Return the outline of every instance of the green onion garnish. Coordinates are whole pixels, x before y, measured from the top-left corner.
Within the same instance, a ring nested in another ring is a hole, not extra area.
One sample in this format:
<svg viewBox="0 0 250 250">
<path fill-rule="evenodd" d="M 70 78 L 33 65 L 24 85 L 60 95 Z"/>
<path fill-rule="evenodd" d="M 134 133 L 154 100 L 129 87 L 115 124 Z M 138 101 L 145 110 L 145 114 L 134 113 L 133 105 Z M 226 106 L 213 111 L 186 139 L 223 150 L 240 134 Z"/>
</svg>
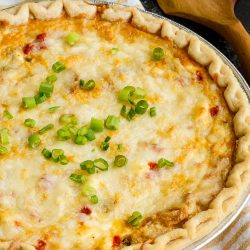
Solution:
<svg viewBox="0 0 250 250">
<path fill-rule="evenodd" d="M 111 115 L 110 116 L 109 115 L 105 121 L 105 127 L 108 129 L 113 130 L 117 130 L 119 126 L 120 122 L 120 121 L 119 117 L 118 117 Z"/>
<path fill-rule="evenodd" d="M 81 184 L 86 183 L 87 179 L 85 176 L 76 174 L 74 173 L 73 173 L 68 177 L 73 181 Z"/>
<path fill-rule="evenodd" d="M 123 105 L 120 111 L 120 115 L 125 118 L 126 118 L 127 114 L 126 113 L 126 107 L 127 106 Z"/>
<path fill-rule="evenodd" d="M 131 121 L 134 117 L 136 114 L 135 110 L 132 108 L 131 108 L 127 115 L 127 117 L 126 117 L 128 121 Z"/>
<path fill-rule="evenodd" d="M 34 127 L 36 123 L 35 120 L 31 119 L 32 118 L 27 118 L 26 120 L 25 118 L 24 124 L 26 127 L 33 128 Z"/>
<path fill-rule="evenodd" d="M 94 80 L 91 80 L 87 81 L 88 82 L 84 85 L 84 89 L 89 90 L 91 90 L 95 88 L 95 81 Z"/>
<path fill-rule="evenodd" d="M 45 148 L 44 148 L 41 153 L 42 153 L 42 154 L 46 159 L 50 159 L 52 156 L 52 152 Z"/>
<path fill-rule="evenodd" d="M 44 94 L 46 97 L 50 97 L 52 94 L 54 87 L 53 83 L 49 82 L 45 82 L 41 83 L 39 90 L 40 95 L 41 94 Z"/>
<path fill-rule="evenodd" d="M 94 138 L 96 138 L 93 130 L 89 128 L 88 129 L 88 130 L 86 134 L 85 133 L 85 137 L 89 140 L 87 141 L 92 141 L 96 139 Z"/>
<path fill-rule="evenodd" d="M 63 141 L 67 140 L 71 138 L 72 134 L 69 127 L 68 126 L 64 126 L 64 127 L 58 130 L 57 132 L 57 136 L 58 140 Z"/>
<path fill-rule="evenodd" d="M 90 186 L 86 186 L 88 185 L 84 186 L 82 189 L 82 192 L 81 192 L 83 196 L 89 197 L 95 195 L 96 195 L 96 189 Z"/>
<path fill-rule="evenodd" d="M 66 67 L 59 61 L 58 61 L 52 65 L 52 70 L 56 73 L 58 73 L 66 69 Z"/>
<path fill-rule="evenodd" d="M 97 158 L 99 159 L 94 160 L 94 166 L 98 169 L 102 171 L 107 171 L 109 166 L 108 162 L 102 158 Z"/>
<path fill-rule="evenodd" d="M 9 144 L 9 140 L 8 129 L 4 128 L 0 130 L 0 141 L 2 145 L 7 145 Z"/>
<path fill-rule="evenodd" d="M 30 147 L 34 149 L 38 147 L 40 145 L 41 141 L 38 134 L 31 134 L 33 135 L 29 136 L 28 141 Z"/>
<path fill-rule="evenodd" d="M 147 110 L 149 106 L 147 102 L 148 101 L 142 100 L 140 100 L 135 106 L 135 112 L 138 114 L 144 114 Z"/>
<path fill-rule="evenodd" d="M 143 217 L 142 218 L 142 214 L 138 211 L 136 211 L 129 217 L 128 221 L 128 225 L 129 224 L 132 226 L 138 226 L 140 223 Z"/>
<path fill-rule="evenodd" d="M 54 83 L 57 79 L 57 76 L 54 74 L 50 75 L 46 78 L 46 81 L 50 83 Z"/>
<path fill-rule="evenodd" d="M 61 159 L 63 155 L 64 157 L 64 151 L 61 149 L 53 149 L 52 152 L 51 157 L 54 162 L 59 162 Z"/>
<path fill-rule="evenodd" d="M 90 124 L 90 128 L 95 132 L 102 132 L 104 128 L 104 122 L 103 120 L 97 119 L 93 117 L 92 116 Z"/>
<path fill-rule="evenodd" d="M 135 87 L 131 86 L 127 86 L 123 88 L 120 92 L 118 96 L 119 101 L 122 101 L 127 102 L 135 90 Z"/>
<path fill-rule="evenodd" d="M 118 155 L 115 157 L 114 164 L 117 168 L 118 167 L 122 167 L 126 165 L 128 161 L 128 160 L 125 156 L 121 155 Z"/>
<path fill-rule="evenodd" d="M 46 133 L 48 131 L 54 128 L 54 125 L 53 124 L 49 124 L 47 125 L 41 129 L 39 131 L 40 136 L 41 135 Z"/>
<path fill-rule="evenodd" d="M 151 117 L 155 117 L 157 115 L 156 108 L 157 107 L 151 107 L 149 111 L 149 113 Z"/>
<path fill-rule="evenodd" d="M 53 106 L 55 107 L 51 107 L 48 109 L 49 113 L 53 113 L 57 111 L 60 107 L 61 106 Z"/>
<path fill-rule="evenodd" d="M 79 83 L 80 89 L 84 89 L 84 80 L 80 79 Z"/>
<path fill-rule="evenodd" d="M 95 169 L 94 162 L 90 160 L 87 160 L 83 162 L 81 164 L 80 162 L 80 167 L 81 169 L 86 171 L 86 172 L 90 174 L 94 174 L 95 173 Z"/>
<path fill-rule="evenodd" d="M 103 142 L 101 143 L 100 148 L 102 151 L 107 151 L 109 147 L 109 142 L 111 138 L 112 137 L 107 136 Z"/>
<path fill-rule="evenodd" d="M 117 48 L 112 48 L 111 51 L 112 55 L 113 55 L 119 52 L 119 49 Z"/>
<path fill-rule="evenodd" d="M 85 136 L 77 135 L 74 140 L 75 144 L 80 145 L 85 145 L 87 142 L 87 138 Z"/>
<path fill-rule="evenodd" d="M 8 149 L 5 147 L 1 145 L 0 146 L 0 155 L 3 155 L 8 153 Z"/>
<path fill-rule="evenodd" d="M 163 59 L 165 57 L 165 53 L 163 49 L 159 47 L 155 48 L 154 49 L 152 55 L 152 56 L 154 60 L 158 60 L 158 61 Z"/>
<path fill-rule="evenodd" d="M 78 122 L 77 117 L 75 115 L 71 114 L 64 114 L 60 116 L 59 121 L 61 124 L 70 125 L 70 124 L 72 125 L 76 125 Z"/>
<path fill-rule="evenodd" d="M 12 119 L 13 117 L 13 115 L 7 110 L 6 109 L 3 113 L 3 117 L 8 119 Z"/>
<path fill-rule="evenodd" d="M 84 127 L 79 128 L 77 132 L 77 135 L 83 136 L 87 134 L 88 130 L 88 127 L 86 126 L 82 126 Z"/>
<path fill-rule="evenodd" d="M 36 107 L 36 101 L 34 97 L 23 97 L 22 99 L 22 103 L 24 108 L 29 109 Z"/>
<path fill-rule="evenodd" d="M 35 95 L 35 98 L 34 96 L 36 104 L 39 104 L 45 102 L 47 99 L 46 95 L 43 93 L 37 93 L 39 94 Z"/>
<path fill-rule="evenodd" d="M 79 40 L 80 38 L 79 34 L 78 34 L 74 32 L 70 32 L 66 37 L 66 43 L 71 46 L 75 45 Z"/>
<path fill-rule="evenodd" d="M 159 168 L 166 167 L 172 167 L 176 164 L 173 162 L 171 162 L 165 159 L 166 158 L 161 158 L 160 160 L 159 158 L 158 164 L 157 164 Z"/>
<path fill-rule="evenodd" d="M 118 146 L 118 150 L 122 150 L 123 148 L 123 144 L 118 144 L 117 148 Z"/>
<path fill-rule="evenodd" d="M 138 86 L 135 90 L 135 92 L 133 94 L 133 98 L 137 99 L 144 98 L 146 95 L 146 93 L 144 89 L 139 87 Z"/>
<path fill-rule="evenodd" d="M 61 165 L 67 165 L 68 164 L 68 160 L 65 155 L 63 155 L 59 157 L 59 161 Z"/>
<path fill-rule="evenodd" d="M 90 198 L 91 203 L 93 204 L 97 204 L 98 202 L 98 196 L 96 195 L 92 195 Z"/>
</svg>

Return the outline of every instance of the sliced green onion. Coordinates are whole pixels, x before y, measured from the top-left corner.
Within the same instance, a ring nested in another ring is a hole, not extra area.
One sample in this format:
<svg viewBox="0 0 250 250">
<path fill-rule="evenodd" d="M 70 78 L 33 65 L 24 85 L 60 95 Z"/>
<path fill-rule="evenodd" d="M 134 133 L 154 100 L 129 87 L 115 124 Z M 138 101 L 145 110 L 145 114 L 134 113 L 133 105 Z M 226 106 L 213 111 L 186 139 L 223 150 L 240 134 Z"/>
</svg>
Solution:
<svg viewBox="0 0 250 250">
<path fill-rule="evenodd" d="M 39 131 L 40 136 L 41 135 L 46 133 L 48 131 L 54 128 L 54 125 L 53 124 L 49 124 L 47 125 L 41 129 Z"/>
<path fill-rule="evenodd" d="M 96 195 L 92 195 L 90 198 L 91 203 L 93 204 L 97 204 L 99 200 L 98 201 L 98 196 Z"/>
<path fill-rule="evenodd" d="M 108 129 L 113 130 L 117 130 L 119 126 L 120 122 L 120 121 L 119 117 L 118 117 L 111 115 L 110 116 L 109 115 L 105 121 L 105 127 Z"/>
<path fill-rule="evenodd" d="M 24 124 L 26 127 L 33 128 L 34 127 L 36 123 L 35 120 L 31 119 L 32 118 L 27 118 L 26 120 L 25 118 Z"/>
<path fill-rule="evenodd" d="M 89 128 L 86 134 L 85 133 L 85 137 L 89 140 L 87 141 L 92 141 L 96 139 L 94 138 L 96 138 L 93 130 Z"/>
<path fill-rule="evenodd" d="M 97 194 L 95 193 L 97 193 L 95 188 L 94 188 L 90 186 L 86 185 L 82 188 L 82 192 L 81 192 L 83 196 L 87 197 L 91 197 L 92 196 Z"/>
<path fill-rule="evenodd" d="M 149 111 L 149 113 L 151 117 L 155 117 L 157 115 L 156 108 L 157 107 L 151 107 Z"/>
<path fill-rule="evenodd" d="M 126 117 L 128 121 L 131 121 L 134 117 L 136 114 L 135 110 L 132 108 L 131 108 L 127 115 L 127 117 Z"/>
<path fill-rule="evenodd" d="M 155 48 L 154 49 L 152 55 L 153 59 L 156 60 L 161 60 L 165 57 L 165 53 L 163 49 L 159 47 Z"/>
<path fill-rule="evenodd" d="M 102 171 L 107 171 L 109 166 L 108 162 L 102 158 L 97 158 L 99 159 L 94 160 L 94 166 L 98 169 Z"/>
<path fill-rule="evenodd" d="M 112 55 L 117 54 L 119 51 L 119 49 L 117 48 L 112 48 L 111 51 Z"/>
<path fill-rule="evenodd" d="M 95 132 L 102 132 L 104 129 L 104 121 L 99 119 L 97 119 L 93 117 L 92 116 L 90 124 L 90 128 Z"/>
<path fill-rule="evenodd" d="M 34 97 L 23 97 L 22 99 L 22 103 L 24 108 L 29 109 L 36 107 L 36 101 Z"/>
<path fill-rule="evenodd" d="M 85 145 L 87 142 L 87 138 L 85 136 L 77 135 L 74 140 L 75 144 L 80 145 Z"/>
<path fill-rule="evenodd" d="M 46 93 L 37 93 L 39 94 L 35 95 L 35 98 L 34 96 L 36 104 L 40 104 L 46 101 L 47 99 L 46 95 L 44 94 Z"/>
<path fill-rule="evenodd" d="M 129 224 L 132 226 L 138 226 L 140 223 L 143 217 L 142 218 L 142 214 L 138 211 L 136 211 L 129 217 L 128 221 L 128 225 Z"/>
<path fill-rule="evenodd" d="M 57 80 L 57 76 L 54 74 L 50 75 L 46 78 L 46 80 L 47 82 L 52 83 L 56 82 Z"/>
<path fill-rule="evenodd" d="M 118 150 L 122 150 L 123 148 L 123 144 L 118 144 Z"/>
<path fill-rule="evenodd" d="M 66 43 L 71 46 L 75 45 L 79 40 L 80 38 L 79 34 L 78 34 L 74 32 L 70 32 L 66 37 Z"/>
<path fill-rule="evenodd" d="M 54 162 L 59 162 L 60 161 L 62 156 L 64 156 L 64 151 L 61 149 L 54 149 L 53 148 L 51 157 Z"/>
<path fill-rule="evenodd" d="M 125 156 L 121 155 L 118 155 L 115 157 L 114 164 L 117 168 L 118 167 L 122 167 L 126 165 L 128 161 L 128 160 Z"/>
<path fill-rule="evenodd" d="M 8 119 L 12 119 L 13 117 L 13 115 L 7 110 L 6 109 L 3 113 L 3 117 Z"/>
<path fill-rule="evenodd" d="M 66 67 L 59 61 L 58 61 L 52 65 L 52 70 L 56 73 L 58 73 L 66 69 Z"/>
<path fill-rule="evenodd" d="M 44 148 L 41 153 L 42 153 L 42 154 L 46 159 L 50 159 L 52 156 L 52 152 L 45 148 Z"/>
<path fill-rule="evenodd" d="M 60 116 L 59 121 L 61 124 L 70 125 L 68 124 L 75 125 L 78 123 L 77 117 L 75 115 L 71 114 L 64 114 Z"/>
<path fill-rule="evenodd" d="M 127 86 L 123 88 L 120 92 L 118 96 L 118 100 L 120 101 L 124 101 L 124 102 L 128 101 L 130 97 L 133 93 L 135 91 L 135 87 L 131 86 Z"/>
<path fill-rule="evenodd" d="M 89 90 L 91 90 L 95 88 L 95 81 L 94 80 L 91 80 L 87 81 L 88 82 L 84 85 L 84 89 Z"/>
<path fill-rule="evenodd" d="M 86 183 L 87 179 L 85 176 L 76 174 L 74 173 L 73 173 L 68 177 L 73 181 L 81 184 Z"/>
<path fill-rule="evenodd" d="M 64 126 L 64 127 L 58 130 L 57 132 L 57 136 L 58 140 L 63 141 L 65 141 L 71 138 L 72 134 L 69 127 L 68 126 Z"/>
<path fill-rule="evenodd" d="M 144 114 L 147 110 L 149 106 L 150 105 L 146 102 L 148 101 L 142 100 L 140 100 L 135 106 L 135 112 L 138 114 Z"/>
<path fill-rule="evenodd" d="M 79 128 L 77 132 L 77 135 L 82 136 L 86 135 L 88 131 L 88 127 L 86 126 L 82 126 L 84 127 Z"/>
<path fill-rule="evenodd" d="M 80 89 L 84 89 L 84 80 L 80 79 L 79 83 Z"/>
<path fill-rule="evenodd" d="M 39 90 L 40 95 L 41 94 L 43 94 L 47 97 L 50 97 L 52 95 L 54 87 L 53 83 L 49 82 L 45 82 L 41 83 Z"/>
<path fill-rule="evenodd" d="M 33 135 L 29 136 L 28 141 L 30 147 L 34 149 L 38 147 L 40 145 L 41 141 L 38 134 L 31 134 Z"/>
<path fill-rule="evenodd" d="M 100 148 L 102 151 L 107 151 L 107 150 L 109 147 L 109 142 L 111 138 L 112 137 L 107 136 L 109 137 L 106 137 L 104 141 L 101 143 Z"/>
<path fill-rule="evenodd" d="M 127 106 L 123 105 L 120 111 L 120 115 L 125 118 L 126 118 L 127 114 L 126 113 L 126 107 Z"/>
<path fill-rule="evenodd" d="M 83 171 L 84 170 L 88 172 L 86 173 L 93 174 L 95 173 L 95 169 L 94 162 L 90 160 L 87 160 L 81 163 L 80 162 L 80 167 Z"/>
<path fill-rule="evenodd" d="M 2 145 L 8 145 L 9 144 L 9 140 L 8 129 L 4 128 L 0 130 L 0 140 Z"/>
<path fill-rule="evenodd" d="M 61 155 L 60 157 L 59 155 L 59 161 L 61 165 L 67 165 L 68 164 L 68 160 L 65 155 Z"/>
<path fill-rule="evenodd" d="M 158 164 L 157 164 L 159 168 L 166 167 L 172 167 L 176 164 L 173 162 L 171 162 L 165 159 L 166 158 L 161 158 L 160 160 L 159 158 Z"/>
<path fill-rule="evenodd" d="M 3 155 L 8 153 L 8 149 L 5 147 L 1 145 L 0 146 L 0 155 Z"/>
<path fill-rule="evenodd" d="M 139 87 L 138 86 L 135 90 L 135 92 L 133 94 L 133 98 L 137 99 L 144 98 L 146 95 L 146 93 L 144 89 Z"/>
<path fill-rule="evenodd" d="M 55 106 L 51 107 L 48 109 L 49 113 L 53 113 L 57 111 L 60 107 L 61 106 Z"/>
</svg>

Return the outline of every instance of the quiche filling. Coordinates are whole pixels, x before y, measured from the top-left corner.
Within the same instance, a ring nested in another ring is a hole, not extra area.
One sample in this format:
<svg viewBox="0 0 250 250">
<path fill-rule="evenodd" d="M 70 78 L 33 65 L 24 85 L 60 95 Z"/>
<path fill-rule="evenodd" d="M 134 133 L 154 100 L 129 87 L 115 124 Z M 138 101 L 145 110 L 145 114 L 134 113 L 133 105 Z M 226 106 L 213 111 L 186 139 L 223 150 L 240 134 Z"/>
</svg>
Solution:
<svg viewBox="0 0 250 250">
<path fill-rule="evenodd" d="M 91 19 L 65 17 L 48 21 L 30 20 L 29 24 L 16 27 L 4 26 L 0 27 L 0 170 L 0 241 L 24 241 L 38 249 L 106 249 L 119 248 L 140 242 L 149 241 L 169 230 L 180 227 L 190 218 L 199 212 L 207 209 L 210 203 L 222 188 L 233 163 L 236 139 L 233 129 L 232 116 L 223 97 L 223 92 L 209 76 L 205 69 L 190 59 L 186 52 L 178 48 L 170 41 L 139 30 L 128 23 L 103 21 L 98 17 Z"/>
</svg>

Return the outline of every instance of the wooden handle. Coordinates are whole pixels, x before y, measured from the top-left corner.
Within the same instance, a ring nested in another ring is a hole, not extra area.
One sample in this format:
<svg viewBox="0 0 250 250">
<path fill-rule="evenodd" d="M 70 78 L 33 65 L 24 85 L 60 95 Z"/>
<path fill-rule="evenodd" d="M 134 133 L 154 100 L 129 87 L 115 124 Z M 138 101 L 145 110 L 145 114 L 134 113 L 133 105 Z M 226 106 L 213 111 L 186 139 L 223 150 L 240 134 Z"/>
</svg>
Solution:
<svg viewBox="0 0 250 250">
<path fill-rule="evenodd" d="M 241 22 L 239 21 L 232 24 L 224 26 L 221 31 L 220 33 L 228 40 L 234 49 L 236 54 L 237 54 L 246 80 L 250 86 L 250 36 L 243 26 Z"/>
</svg>

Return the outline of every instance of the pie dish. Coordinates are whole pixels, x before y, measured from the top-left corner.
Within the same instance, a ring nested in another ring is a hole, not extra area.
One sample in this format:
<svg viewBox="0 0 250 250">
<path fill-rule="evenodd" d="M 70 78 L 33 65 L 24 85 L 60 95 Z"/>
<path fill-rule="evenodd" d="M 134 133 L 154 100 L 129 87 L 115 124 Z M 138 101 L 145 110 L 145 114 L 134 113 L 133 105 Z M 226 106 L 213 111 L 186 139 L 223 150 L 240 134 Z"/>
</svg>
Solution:
<svg viewBox="0 0 250 250">
<path fill-rule="evenodd" d="M 30 3 L 0 12 L 0 82 L 1 86 L 0 157 L 0 219 L 0 249 L 158 249 L 181 249 L 210 232 L 232 211 L 249 185 L 250 111 L 247 97 L 230 69 L 215 52 L 197 37 L 173 25 L 169 22 L 132 8 L 115 5 L 96 5 L 80 1 L 63 0 L 50 2 Z"/>
</svg>

